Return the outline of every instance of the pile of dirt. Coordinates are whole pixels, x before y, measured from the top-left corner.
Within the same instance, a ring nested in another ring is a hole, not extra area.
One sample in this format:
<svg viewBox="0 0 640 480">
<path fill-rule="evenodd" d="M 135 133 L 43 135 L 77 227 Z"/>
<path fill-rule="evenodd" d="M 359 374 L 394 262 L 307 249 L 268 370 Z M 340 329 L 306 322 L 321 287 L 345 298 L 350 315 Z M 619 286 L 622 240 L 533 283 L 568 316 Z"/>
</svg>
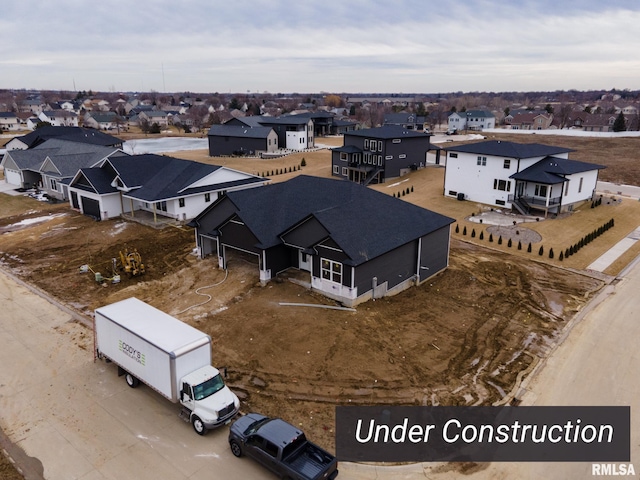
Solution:
<svg viewBox="0 0 640 480">
<path fill-rule="evenodd" d="M 251 257 L 236 255 L 230 259 L 228 271 L 221 270 L 214 259 L 200 260 L 193 255 L 194 239 L 192 229 L 169 227 L 159 230 L 119 220 L 97 222 L 60 206 L 51 205 L 16 217 L 0 219 L 0 262 L 6 269 L 88 316 L 98 307 L 133 295 L 212 335 L 214 364 L 228 369 L 228 383 L 243 398 L 242 410 L 279 416 L 305 429 L 310 437 L 330 450 L 334 448 L 334 410 L 336 405 L 364 404 L 433 405 L 488 405 L 506 397 L 515 384 L 517 376 L 531 367 L 553 346 L 567 322 L 603 284 L 600 280 L 521 258 L 511 258 L 493 250 L 452 239 L 450 268 L 420 285 L 395 296 L 361 304 L 355 311 L 321 308 L 337 304 L 287 279 L 287 273 L 263 287 L 258 282 L 258 267 Z M 120 283 L 96 282 L 94 272 L 112 278 L 114 261 L 125 247 L 138 249 L 147 269 L 143 276 L 129 278 L 122 273 Z M 89 265 L 89 271 L 81 273 L 81 265 Z"/>
</svg>

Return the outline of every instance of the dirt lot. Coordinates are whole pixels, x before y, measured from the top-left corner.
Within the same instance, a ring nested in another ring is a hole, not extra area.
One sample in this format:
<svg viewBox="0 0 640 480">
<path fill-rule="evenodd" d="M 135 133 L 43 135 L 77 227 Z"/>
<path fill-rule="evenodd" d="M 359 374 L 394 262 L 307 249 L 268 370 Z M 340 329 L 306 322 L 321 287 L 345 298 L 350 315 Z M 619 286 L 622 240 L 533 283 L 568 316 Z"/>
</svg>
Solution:
<svg viewBox="0 0 640 480">
<path fill-rule="evenodd" d="M 257 282 L 257 265 L 239 255 L 230 259 L 228 272 L 219 270 L 214 259 L 198 260 L 192 253 L 194 242 L 192 229 L 172 227 L 159 230 L 120 220 L 97 222 L 69 210 L 67 205 L 51 205 L 28 198 L 2 195 L 0 205 L 0 265 L 90 318 L 92 309 L 133 295 L 209 333 L 214 340 L 214 363 L 228 368 L 228 383 L 243 399 L 243 410 L 281 416 L 305 429 L 310 437 L 329 449 L 334 449 L 334 406 L 344 404 L 464 405 L 489 404 L 507 398 L 519 375 L 524 375 L 552 348 L 567 323 L 603 284 L 605 275 L 586 275 L 580 271 L 610 246 L 639 225 L 640 212 L 637 201 L 623 200 L 593 209 L 586 207 L 567 217 L 526 224 L 541 237 L 532 253 L 454 232 L 449 269 L 423 284 L 391 298 L 361 304 L 356 312 L 301 306 L 285 306 L 280 303 L 331 305 L 336 304 L 289 281 L 285 275 L 262 288 Z M 461 227 L 479 228 L 467 218 L 483 206 L 442 198 L 442 168 L 426 168 L 394 183 L 375 187 L 390 194 L 413 185 L 416 190 L 405 199 L 456 218 Z M 287 168 L 304 156 L 308 166 L 301 173 L 328 176 L 327 150 L 266 161 L 204 158 L 202 152 L 185 152 L 181 155 L 252 171 Z M 616 227 L 564 262 L 537 255 L 538 243 L 558 248 L 572 238 L 615 216 Z M 120 283 L 96 283 L 93 271 L 112 277 L 112 260 L 126 247 L 138 249 L 148 270 L 144 276 L 131 278 L 122 274 Z M 606 272 L 615 275 L 623 266 L 623 260 Z M 284 180 L 295 174 L 275 175 L 274 181 Z M 89 265 L 90 272 L 80 273 L 81 265 Z"/>
</svg>

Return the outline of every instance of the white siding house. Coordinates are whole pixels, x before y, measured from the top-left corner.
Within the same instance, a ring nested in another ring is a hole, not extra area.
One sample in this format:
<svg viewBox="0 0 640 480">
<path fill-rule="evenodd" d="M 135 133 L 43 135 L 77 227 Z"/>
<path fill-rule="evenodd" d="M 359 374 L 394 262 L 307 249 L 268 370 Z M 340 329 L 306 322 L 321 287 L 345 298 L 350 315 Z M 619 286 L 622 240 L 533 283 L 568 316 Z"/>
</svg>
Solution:
<svg viewBox="0 0 640 480">
<path fill-rule="evenodd" d="M 512 142 L 489 141 L 448 148 L 445 173 L 444 194 L 455 198 L 508 208 L 515 208 L 523 213 L 528 213 L 532 210 L 541 210 L 547 214 L 571 210 L 575 204 L 591 199 L 594 193 L 599 171 L 603 166 L 568 159 L 569 149 L 538 144 L 517 144 Z"/>
<path fill-rule="evenodd" d="M 495 128 L 495 116 L 490 112 L 479 110 L 469 110 L 462 112 L 453 112 L 448 118 L 448 132 L 452 133 L 461 130 L 469 130 L 482 131 L 480 130 Z"/>
</svg>

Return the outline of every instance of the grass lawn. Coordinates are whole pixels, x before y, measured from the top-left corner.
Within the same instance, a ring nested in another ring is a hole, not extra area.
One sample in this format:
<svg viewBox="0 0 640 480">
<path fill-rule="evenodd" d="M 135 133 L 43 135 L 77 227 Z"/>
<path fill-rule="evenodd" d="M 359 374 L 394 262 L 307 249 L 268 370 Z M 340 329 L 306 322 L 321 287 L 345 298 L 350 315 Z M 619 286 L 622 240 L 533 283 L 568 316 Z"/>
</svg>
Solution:
<svg viewBox="0 0 640 480">
<path fill-rule="evenodd" d="M 460 233 L 456 234 L 452 226 L 452 234 L 459 239 L 528 258 L 568 268 L 583 270 L 612 246 L 640 226 L 640 201 L 619 197 L 608 205 L 606 196 L 600 206 L 592 209 L 590 202 L 579 207 L 570 214 L 529 223 L 521 225 L 540 234 L 542 241 L 533 244 L 531 253 L 527 252 L 528 244 L 523 244 L 520 251 L 515 240 L 509 248 L 505 239 L 502 245 L 498 245 L 496 237 L 490 244 L 487 226 L 472 222 L 466 218 L 487 210 L 489 206 L 467 201 L 459 201 L 443 195 L 445 168 L 437 166 L 431 166 L 405 176 L 371 188 L 390 195 L 398 195 L 413 187 L 413 192 L 401 197 L 401 199 L 454 218 L 460 226 Z M 313 152 L 300 152 L 276 159 L 269 159 L 226 157 L 209 157 L 206 150 L 175 152 L 176 157 L 214 164 L 269 177 L 275 182 L 285 181 L 299 174 L 304 174 L 331 178 L 331 150 L 324 149 Z M 560 261 L 559 255 L 586 235 L 614 218 L 615 226 L 571 256 Z M 640 241 L 636 243 L 630 250 L 605 270 L 605 274 L 616 275 L 634 258 L 640 254 Z M 567 147 L 576 149 L 576 143 L 584 142 L 584 138 L 569 140 L 563 137 L 543 138 L 537 135 L 521 135 L 515 139 L 511 136 L 504 139 L 519 141 L 524 137 L 548 144 L 560 144 L 555 140 L 564 141 Z M 612 139 L 624 145 L 613 149 L 618 152 L 626 151 L 631 152 L 636 142 L 636 138 Z M 598 163 L 598 155 L 585 155 L 581 147 L 579 152 L 569 154 L 572 158 Z M 316 139 L 317 144 L 343 145 L 340 136 Z M 307 166 L 288 173 L 289 168 L 296 168 L 304 158 Z M 587 150 L 591 147 L 593 139 L 587 138 Z M 554 250 L 554 259 L 549 258 L 550 249 Z M 281 170 L 287 170 L 284 174 L 270 174 Z M 475 238 L 470 237 L 473 229 L 477 230 Z M 481 230 L 484 230 L 484 240 L 479 239 Z M 468 233 L 465 237 L 462 233 L 466 225 Z M 541 245 L 544 251 L 543 255 L 538 255 Z M 619 164 L 611 170 L 621 169 Z M 609 139 L 596 139 L 602 141 Z"/>
</svg>

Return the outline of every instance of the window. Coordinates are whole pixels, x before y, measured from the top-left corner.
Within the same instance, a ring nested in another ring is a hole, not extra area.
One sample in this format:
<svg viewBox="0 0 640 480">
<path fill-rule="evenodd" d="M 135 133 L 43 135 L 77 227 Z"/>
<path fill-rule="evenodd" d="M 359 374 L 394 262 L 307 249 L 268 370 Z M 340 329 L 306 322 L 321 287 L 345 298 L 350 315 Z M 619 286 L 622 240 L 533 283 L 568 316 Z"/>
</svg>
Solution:
<svg viewBox="0 0 640 480">
<path fill-rule="evenodd" d="M 449 155 L 450 158 L 458 158 L 458 154 L 456 153 L 450 152 Z"/>
<path fill-rule="evenodd" d="M 503 168 L 506 169 L 510 169 L 510 164 L 511 160 L 509 159 L 504 159 Z"/>
<path fill-rule="evenodd" d="M 485 157 L 478 156 L 477 159 L 477 165 L 480 166 L 486 166 L 486 162 L 487 158 Z"/>
<path fill-rule="evenodd" d="M 379 155 L 377 157 L 377 162 L 378 166 L 382 166 L 382 157 L 383 156 Z"/>
<path fill-rule="evenodd" d="M 391 155 L 387 155 L 386 157 L 385 155 L 385 160 L 389 160 L 393 159 L 393 156 Z"/>
<path fill-rule="evenodd" d="M 568 195 L 569 187 L 569 183 L 571 182 L 567 181 L 565 184 L 565 188 L 564 195 L 566 196 Z"/>
<path fill-rule="evenodd" d="M 341 284 L 342 280 L 342 264 L 334 261 L 322 258 L 321 261 L 321 279 L 328 280 L 337 283 Z"/>
<path fill-rule="evenodd" d="M 494 179 L 494 189 L 497 190 L 506 191 L 510 191 L 510 182 L 511 181 Z"/>
<path fill-rule="evenodd" d="M 401 154 L 397 157 L 400 159 L 402 159 L 406 158 L 406 154 Z"/>
<path fill-rule="evenodd" d="M 160 202 L 156 202 L 155 205 L 158 210 L 166 212 L 167 210 L 167 205 L 166 201 L 162 201 Z"/>
<path fill-rule="evenodd" d="M 343 176 L 347 176 L 348 175 L 348 171 L 347 167 L 342 167 L 342 174 Z"/>
<path fill-rule="evenodd" d="M 337 175 L 338 173 L 339 175 L 339 167 L 338 165 L 334 165 L 333 168 L 333 173 Z"/>
<path fill-rule="evenodd" d="M 546 197 L 547 195 L 547 186 L 545 185 L 536 185 L 535 188 L 535 196 Z"/>
<path fill-rule="evenodd" d="M 369 147 L 369 141 L 370 140 L 366 139 L 364 141 L 364 149 L 368 149 Z"/>
<path fill-rule="evenodd" d="M 392 143 L 401 143 L 401 139 L 394 139 L 393 138 Z"/>
<path fill-rule="evenodd" d="M 345 161 L 347 160 L 347 153 L 343 152 L 341 152 L 340 155 L 340 160 Z"/>
<path fill-rule="evenodd" d="M 582 188 L 583 184 L 583 177 L 580 177 L 578 191 L 578 193 L 581 193 Z"/>
<path fill-rule="evenodd" d="M 382 152 L 383 146 L 381 145 L 383 145 L 382 141 L 378 141 L 378 151 L 381 152 Z"/>
<path fill-rule="evenodd" d="M 57 191 L 57 183 L 55 179 L 50 179 L 50 182 L 51 190 L 56 191 Z"/>
<path fill-rule="evenodd" d="M 205 193 L 204 198 L 205 202 L 210 202 L 211 198 L 210 197 L 210 193 Z"/>
<path fill-rule="evenodd" d="M 179 198 L 179 206 L 180 208 L 184 208 L 185 204 L 185 199 L 183 198 Z"/>
<path fill-rule="evenodd" d="M 270 441 L 266 440 L 265 442 L 264 451 L 269 455 L 273 457 L 277 457 L 278 451 L 278 447 Z"/>
</svg>

